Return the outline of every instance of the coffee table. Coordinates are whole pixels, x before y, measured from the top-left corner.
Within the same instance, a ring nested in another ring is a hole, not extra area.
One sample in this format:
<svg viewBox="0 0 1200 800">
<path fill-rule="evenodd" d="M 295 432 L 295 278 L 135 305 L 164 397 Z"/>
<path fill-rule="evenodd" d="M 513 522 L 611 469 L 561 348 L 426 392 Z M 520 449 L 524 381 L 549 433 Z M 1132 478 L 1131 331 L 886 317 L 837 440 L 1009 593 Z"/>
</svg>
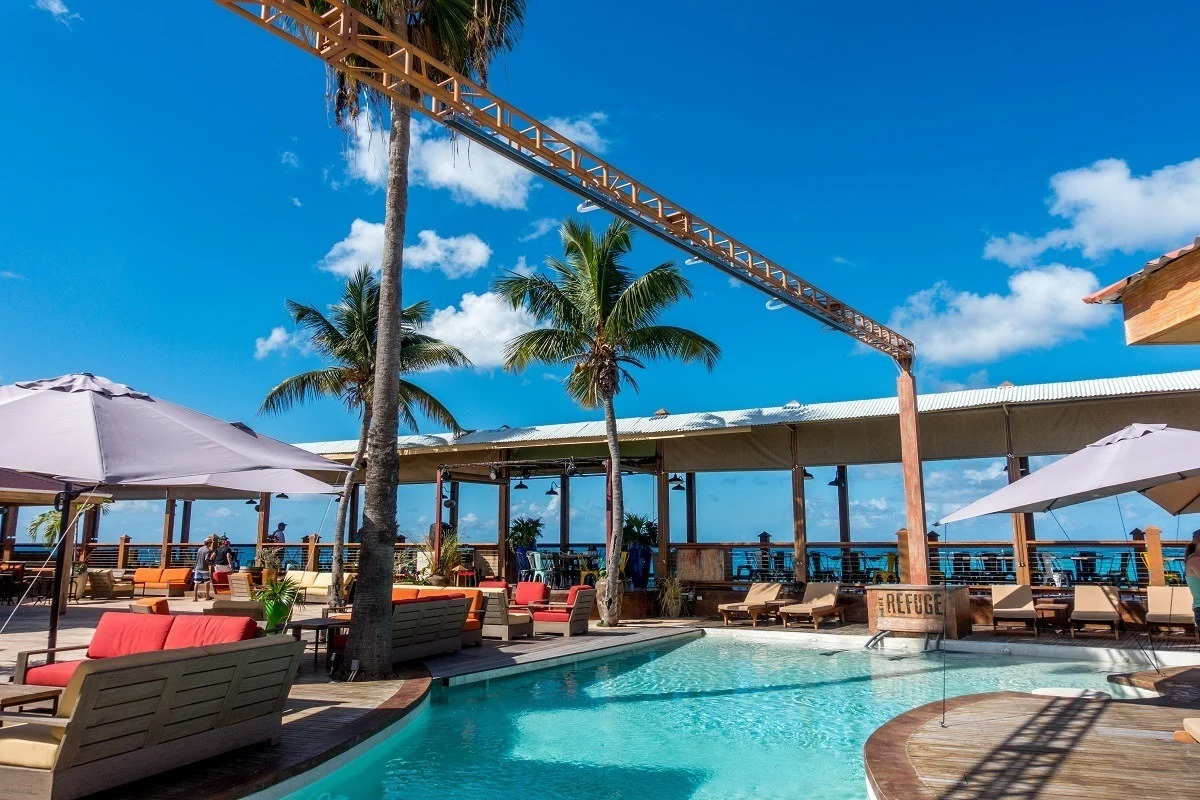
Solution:
<svg viewBox="0 0 1200 800">
<path fill-rule="evenodd" d="M 1068 614 L 1070 604 L 1063 602 L 1040 601 L 1035 603 L 1034 607 L 1040 618 L 1042 612 L 1047 612 L 1050 616 L 1052 624 L 1056 624 L 1062 631 L 1065 635 L 1069 623 Z"/>
<path fill-rule="evenodd" d="M 318 659 L 322 644 L 328 645 L 332 630 L 346 628 L 350 626 L 349 620 L 326 618 L 311 618 L 291 621 L 287 624 L 287 628 L 292 634 L 296 641 L 302 641 L 302 632 L 311 629 L 314 633 L 314 668 L 318 663 Z M 325 637 L 321 638 L 324 631 Z"/>
<path fill-rule="evenodd" d="M 26 685 L 0 684 L 0 710 L 7 708 L 16 707 L 50 700 L 56 710 L 58 699 L 62 692 L 61 688 L 53 687 Z"/>
</svg>

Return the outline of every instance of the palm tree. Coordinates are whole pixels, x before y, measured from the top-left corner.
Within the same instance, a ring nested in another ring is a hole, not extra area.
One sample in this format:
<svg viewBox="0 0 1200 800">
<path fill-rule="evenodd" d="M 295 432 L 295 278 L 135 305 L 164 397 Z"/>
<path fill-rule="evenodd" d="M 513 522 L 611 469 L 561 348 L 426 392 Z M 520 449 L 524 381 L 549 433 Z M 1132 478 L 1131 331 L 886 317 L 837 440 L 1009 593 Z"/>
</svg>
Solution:
<svg viewBox="0 0 1200 800">
<path fill-rule="evenodd" d="M 623 497 L 614 398 L 625 383 L 638 390 L 629 368 L 643 368 L 646 359 L 664 358 L 703 363 L 711 372 L 721 353 L 716 343 L 688 329 L 657 323 L 663 312 L 682 298 L 691 297 L 690 284 L 672 261 L 659 264 L 638 278 L 621 262 L 631 249 L 631 224 L 617 219 L 600 237 L 587 225 L 569 219 L 561 228 L 565 257 L 546 260 L 551 276 L 536 274 L 527 276 L 511 273 L 495 282 L 494 290 L 516 308 L 524 306 L 544 327 L 520 335 L 506 345 L 506 368 L 520 372 L 532 363 L 573 365 L 565 384 L 569 394 L 585 409 L 603 408 L 607 438 L 612 496 L 611 539 L 607 544 L 607 591 L 601 612 L 604 625 L 614 625 L 619 621 L 618 564 L 622 545 Z"/>
<path fill-rule="evenodd" d="M 307 335 L 309 347 L 329 362 L 328 366 L 289 377 L 269 392 L 260 408 L 260 413 L 280 413 L 310 400 L 326 397 L 337 397 L 362 419 L 357 448 L 344 482 L 336 519 L 329 604 L 334 607 L 342 602 L 343 572 L 343 540 L 353 482 L 367 453 L 368 433 L 375 407 L 377 364 L 377 323 L 381 293 L 379 284 L 368 265 L 363 265 L 347 280 L 341 300 L 325 314 L 313 306 L 287 300 L 287 308 L 299 330 Z M 405 427 L 415 432 L 418 428 L 415 411 L 456 432 L 462 430 L 453 415 L 439 400 L 402 376 L 409 373 L 437 367 L 465 367 L 471 363 L 459 349 L 419 331 L 430 319 L 430 306 L 425 300 L 403 308 L 401 315 L 402 333 L 399 364 L 394 379 L 388 382 L 399 402 L 398 413 Z"/>
<path fill-rule="evenodd" d="M 373 457 L 368 461 L 358 583 L 346 658 L 360 661 L 359 674 L 365 678 L 381 678 L 391 674 L 391 589 L 395 539 L 398 456 L 396 443 L 401 413 L 401 400 L 391 379 L 401 369 L 401 278 L 408 198 L 411 109 L 401 102 L 389 98 L 389 135 L 383 249 L 380 286 L 381 304 L 377 341 L 376 381 L 380 387 L 374 398 L 374 415 L 369 425 L 368 446 Z M 351 0 L 354 7 L 448 66 L 486 85 L 489 64 L 495 56 L 514 47 L 521 32 L 526 0 Z M 338 123 L 352 128 L 371 91 L 348 73 L 337 72 L 332 100 Z M 424 64 L 428 76 L 438 79 L 437 71 Z"/>
</svg>

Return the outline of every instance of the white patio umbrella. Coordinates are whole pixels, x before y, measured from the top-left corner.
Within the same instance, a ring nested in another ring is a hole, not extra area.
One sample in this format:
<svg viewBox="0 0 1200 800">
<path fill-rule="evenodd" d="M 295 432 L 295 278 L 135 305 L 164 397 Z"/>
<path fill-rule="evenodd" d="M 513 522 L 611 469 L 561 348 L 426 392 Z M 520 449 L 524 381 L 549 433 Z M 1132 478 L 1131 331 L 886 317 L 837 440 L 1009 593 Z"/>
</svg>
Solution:
<svg viewBox="0 0 1200 800">
<path fill-rule="evenodd" d="M 1200 511 L 1200 432 L 1154 424 L 1137 423 L 1098 441 L 980 499 L 942 519 L 939 524 L 956 522 L 988 514 L 1042 512 L 1128 492 L 1140 492 L 1172 514 Z"/>
<path fill-rule="evenodd" d="M 336 494 L 341 492 L 341 485 L 332 485 L 294 470 L 264 469 L 239 472 L 214 473 L 125 483 L 107 490 L 115 500 L 153 499 L 167 497 L 186 500 L 255 497 L 262 493 L 311 494 Z"/>
<path fill-rule="evenodd" d="M 323 481 L 333 481 L 350 468 L 255 432 L 245 424 L 225 422 L 88 373 L 82 373 L 0 387 L 0 467 L 47 476 L 63 481 L 64 491 L 55 499 L 55 507 L 66 515 L 80 485 L 91 489 L 141 481 L 153 481 L 269 469 L 293 470 Z M 55 553 L 54 589 L 51 602 L 49 646 L 55 646 L 59 612 L 59 598 L 66 557 L 60 536 Z"/>
</svg>

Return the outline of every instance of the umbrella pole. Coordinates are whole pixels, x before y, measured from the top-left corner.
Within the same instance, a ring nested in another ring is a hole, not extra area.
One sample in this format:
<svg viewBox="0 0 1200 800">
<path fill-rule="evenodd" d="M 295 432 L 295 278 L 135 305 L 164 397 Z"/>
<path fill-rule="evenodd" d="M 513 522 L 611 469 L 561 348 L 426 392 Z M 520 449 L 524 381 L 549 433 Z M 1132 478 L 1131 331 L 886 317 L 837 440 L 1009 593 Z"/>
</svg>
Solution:
<svg viewBox="0 0 1200 800">
<path fill-rule="evenodd" d="M 80 496 L 80 492 L 74 490 L 72 483 L 66 481 L 63 491 L 56 496 L 54 506 L 60 515 L 60 530 L 55 553 L 53 580 L 50 609 L 50 617 L 47 647 L 52 650 L 56 647 L 59 621 L 61 610 L 61 595 L 63 574 L 66 569 L 66 549 L 64 542 L 69 523 L 74 521 L 68 519 L 73 501 Z M 53 662 L 53 653 L 49 653 L 48 662 Z"/>
</svg>

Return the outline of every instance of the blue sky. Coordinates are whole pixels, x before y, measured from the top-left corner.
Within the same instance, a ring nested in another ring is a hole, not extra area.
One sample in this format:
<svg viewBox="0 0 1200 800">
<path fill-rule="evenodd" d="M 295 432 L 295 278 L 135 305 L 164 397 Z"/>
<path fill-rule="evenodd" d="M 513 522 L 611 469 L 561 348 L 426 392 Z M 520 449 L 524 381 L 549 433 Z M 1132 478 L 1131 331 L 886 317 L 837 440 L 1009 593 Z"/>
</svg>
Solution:
<svg viewBox="0 0 1200 800">
<path fill-rule="evenodd" d="M 1200 234 L 1200 163 L 1194 133 L 1200 113 L 1184 101 L 1193 59 L 1185 49 L 1162 44 L 1200 18 L 1192 5 L 1062 7 L 1032 4 L 924 6 L 779 4 L 767 18 L 731 14 L 729 3 L 615 3 L 604 6 L 615 32 L 593 45 L 580 40 L 600 22 L 581 5 L 532 3 L 521 47 L 493 70 L 493 89 L 527 111 L 562 127 L 618 165 L 859 308 L 896 324 L 919 344 L 922 390 L 1195 369 L 1195 348 L 1125 348 L 1118 318 L 1077 298 Z M 356 423 L 333 401 L 269 419 L 255 416 L 263 394 L 281 378 L 316 364 L 292 335 L 283 300 L 331 303 L 339 293 L 338 270 L 372 256 L 383 211 L 377 145 L 368 129 L 349 136 L 332 125 L 322 64 L 207 2 L 148 7 L 77 0 L 18 0 L 10 11 L 21 31 L 0 56 L 28 99 L 7 104 L 0 135 L 5 190 L 0 201 L 0 382 L 88 370 L 293 442 L 353 437 Z M 511 376 L 496 368 L 500 343 L 529 322 L 500 308 L 487 294 L 490 279 L 504 269 L 537 266 L 559 246 L 549 226 L 573 212 L 577 199 L 463 144 L 457 151 L 431 123 L 418 126 L 404 300 L 428 299 L 438 311 L 434 331 L 462 345 L 481 367 L 420 378 L 471 428 L 586 419 L 566 396 L 554 369 Z M 893 365 L 791 311 L 767 312 L 763 297 L 706 267 L 688 268 L 697 295 L 671 316 L 717 340 L 725 351 L 718 370 L 655 364 L 617 404 L 621 414 L 735 408 L 886 395 L 895 391 Z M 790 528 L 785 475 L 710 476 L 700 484 L 701 537 L 729 541 L 768 529 L 783 539 Z M 895 469 L 882 465 L 851 470 L 856 538 L 888 538 L 903 512 Z M 930 504 L 959 504 L 1000 484 L 993 461 L 931 465 Z M 157 508 L 131 504 L 105 520 L 105 539 L 124 531 L 151 541 L 159 535 Z M 814 536 L 836 535 L 832 494 L 825 468 L 810 492 Z M 1068 527 L 1119 536 L 1116 509 L 1103 505 L 1066 514 Z M 234 534 L 250 528 L 249 508 L 207 503 L 196 519 Z M 602 489 L 581 482 L 575 493 L 581 539 L 599 526 Z M 414 531 L 428 524 L 429 488 L 402 490 L 401 526 Z M 319 527 L 325 502 L 296 500 L 284 513 L 301 531 Z M 642 235 L 632 263 L 647 266 L 679 255 Z M 463 502 L 480 532 L 496 517 L 492 496 Z M 650 490 L 633 482 L 634 508 L 650 512 Z M 1006 535 L 1007 520 L 991 520 L 972 533 Z M 1140 525 L 1154 513 L 1130 500 Z"/>
</svg>

